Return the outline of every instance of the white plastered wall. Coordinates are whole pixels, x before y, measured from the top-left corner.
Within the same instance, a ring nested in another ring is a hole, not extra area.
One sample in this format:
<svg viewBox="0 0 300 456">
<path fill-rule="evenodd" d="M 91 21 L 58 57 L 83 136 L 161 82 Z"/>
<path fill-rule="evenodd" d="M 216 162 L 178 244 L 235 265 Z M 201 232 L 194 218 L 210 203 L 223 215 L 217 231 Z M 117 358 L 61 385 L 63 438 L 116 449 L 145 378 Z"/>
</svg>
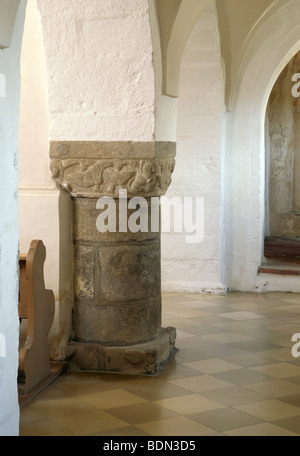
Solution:
<svg viewBox="0 0 300 456">
<path fill-rule="evenodd" d="M 19 70 L 21 45 L 26 1 L 21 2 L 19 8 L 15 8 L 15 14 L 6 16 L 6 2 L 0 1 L 1 18 L 0 25 L 4 19 L 6 30 L 5 36 L 12 37 L 12 41 L 8 40 L 0 43 L 8 49 L 0 50 L 0 73 L 4 75 L 5 81 L 5 93 L 0 98 L 0 143 L 1 147 L 0 188 L 1 201 L 0 214 L 0 328 L 2 346 L 0 360 L 0 436 L 17 436 L 19 432 L 19 412 L 17 383 L 18 367 L 18 350 L 19 330 L 18 307 L 18 202 L 17 194 L 18 172 L 18 145 L 17 134 L 19 119 L 20 74 Z M 12 2 L 11 6 L 16 4 L 19 2 Z"/>
<path fill-rule="evenodd" d="M 188 41 L 182 58 L 178 104 L 177 143 L 177 153 L 176 166 L 171 185 L 167 194 L 167 198 L 180 197 L 193 197 L 196 205 L 196 197 L 204 198 L 204 240 L 200 243 L 186 244 L 186 233 L 171 233 L 162 235 L 162 286 L 165 291 L 182 291 L 206 293 L 226 293 L 226 288 L 222 282 L 221 251 L 221 225 L 222 179 L 221 173 L 222 163 L 222 122 L 224 110 L 224 92 L 221 74 L 219 46 L 216 25 L 215 10 L 212 3 L 199 20 Z"/>
<path fill-rule="evenodd" d="M 19 140 L 20 144 L 19 201 L 19 217 L 20 249 L 22 253 L 27 253 L 32 240 L 40 239 L 44 242 L 46 249 L 46 258 L 44 270 L 46 288 L 53 290 L 56 303 L 54 322 L 49 340 L 51 349 L 51 359 L 64 359 L 65 351 L 71 331 L 72 289 L 72 262 L 71 217 L 71 207 L 69 195 L 57 188 L 50 174 L 48 95 L 46 62 L 40 17 L 35 0 L 28 0 L 25 23 L 21 60 L 21 94 Z"/>
<path fill-rule="evenodd" d="M 248 38 L 239 68 L 237 80 L 232 100 L 231 111 L 226 114 L 225 194 L 225 205 L 224 209 L 226 241 L 225 270 L 226 281 L 231 289 L 245 291 L 267 291 L 271 290 L 300 291 L 299 277 L 293 277 L 289 280 L 286 276 L 258 275 L 258 269 L 263 257 L 265 218 L 265 117 L 267 103 L 271 90 L 281 71 L 300 47 L 299 2 L 295 0 L 282 0 L 273 5 L 255 26 Z"/>
<path fill-rule="evenodd" d="M 153 52 L 149 14 L 148 0 L 113 0 L 109 1 L 61 0 L 38 0 L 37 4 L 42 20 L 48 78 L 50 124 L 50 139 L 57 141 L 150 141 L 155 139 L 155 86 L 153 62 Z"/>
</svg>

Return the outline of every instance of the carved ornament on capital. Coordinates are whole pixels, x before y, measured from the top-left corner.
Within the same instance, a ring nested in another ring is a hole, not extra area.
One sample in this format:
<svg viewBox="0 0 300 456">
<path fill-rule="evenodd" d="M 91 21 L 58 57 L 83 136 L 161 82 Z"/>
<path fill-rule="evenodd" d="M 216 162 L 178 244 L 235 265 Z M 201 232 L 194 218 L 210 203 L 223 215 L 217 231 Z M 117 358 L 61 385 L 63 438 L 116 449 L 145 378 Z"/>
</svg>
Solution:
<svg viewBox="0 0 300 456">
<path fill-rule="evenodd" d="M 169 142 L 153 142 L 145 143 L 123 142 L 53 142 L 50 147 L 51 167 L 52 176 L 60 185 L 74 197 L 91 198 L 110 197 L 119 198 L 119 190 L 127 190 L 128 197 L 140 196 L 145 198 L 164 195 L 171 183 L 173 173 L 175 166 L 176 144 Z"/>
</svg>

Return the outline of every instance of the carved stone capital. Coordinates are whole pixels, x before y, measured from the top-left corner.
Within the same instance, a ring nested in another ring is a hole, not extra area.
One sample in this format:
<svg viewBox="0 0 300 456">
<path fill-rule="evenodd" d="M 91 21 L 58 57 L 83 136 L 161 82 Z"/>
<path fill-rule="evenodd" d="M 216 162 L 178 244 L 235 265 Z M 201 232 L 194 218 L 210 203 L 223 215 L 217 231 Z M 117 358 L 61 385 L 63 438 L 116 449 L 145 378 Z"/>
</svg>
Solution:
<svg viewBox="0 0 300 456">
<path fill-rule="evenodd" d="M 119 198 L 119 190 L 127 190 L 128 197 L 138 196 L 143 197 L 163 196 L 171 183 L 171 177 L 175 167 L 176 144 L 169 142 L 149 142 L 145 143 L 123 142 L 52 142 L 50 147 L 51 167 L 52 176 L 64 189 L 70 192 L 73 197 L 98 198 L 106 196 L 107 197 Z"/>
</svg>

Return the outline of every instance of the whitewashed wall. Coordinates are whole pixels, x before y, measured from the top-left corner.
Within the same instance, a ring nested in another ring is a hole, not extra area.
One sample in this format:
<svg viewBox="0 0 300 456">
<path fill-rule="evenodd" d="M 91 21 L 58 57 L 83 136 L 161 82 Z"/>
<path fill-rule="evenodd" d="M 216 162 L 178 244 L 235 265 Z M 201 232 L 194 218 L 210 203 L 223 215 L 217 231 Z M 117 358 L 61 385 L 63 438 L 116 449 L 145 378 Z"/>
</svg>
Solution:
<svg viewBox="0 0 300 456">
<path fill-rule="evenodd" d="M 186 46 L 181 66 L 180 85 L 178 104 L 177 149 L 177 162 L 172 184 L 166 197 L 203 197 L 205 209 L 204 214 L 204 238 L 201 243 L 193 244 L 186 244 L 185 234 L 163 234 L 162 241 L 162 283 L 164 291 L 181 291 L 223 293 L 225 288 L 222 282 L 221 259 L 221 214 L 222 192 L 221 161 L 222 139 L 222 121 L 224 105 L 223 85 L 221 75 L 219 46 L 216 27 L 216 20 L 214 8 L 210 7 L 197 24 Z"/>
<path fill-rule="evenodd" d="M 18 185 L 18 140 L 20 73 L 19 68 L 21 43 L 26 1 L 22 1 L 19 8 L 12 42 L 9 48 L 0 51 L 0 71 L 4 76 L 6 81 L 5 96 L 0 98 L 0 145 L 1 151 L 0 158 L 1 162 L 0 169 L 0 193 L 1 197 L 0 216 L 0 328 L 2 346 L 0 358 L 0 436 L 16 436 L 19 432 L 19 413 L 17 383 L 18 363 L 18 347 L 19 331 L 18 308 L 18 195 L 17 191 Z"/>
<path fill-rule="evenodd" d="M 38 0 L 37 4 L 42 20 L 48 75 L 50 126 L 50 140 L 75 140 L 85 141 L 92 140 L 115 141 L 149 141 L 154 139 L 155 125 L 155 88 L 148 0 L 91 0 L 87 1 L 83 0 Z"/>
<path fill-rule="evenodd" d="M 19 164 L 19 219 L 20 249 L 21 253 L 27 253 L 32 240 L 42 240 L 46 248 L 46 259 L 44 268 L 46 288 L 53 290 L 56 303 L 55 318 L 50 337 L 51 359 L 64 359 L 65 351 L 71 331 L 71 314 L 73 302 L 72 291 L 72 250 L 71 227 L 71 202 L 68 194 L 58 189 L 50 173 L 49 142 L 49 120 L 47 70 L 40 15 L 37 6 L 36 0 L 28 0 L 27 6 L 21 57 L 21 90 L 19 140 L 20 145 Z"/>
</svg>

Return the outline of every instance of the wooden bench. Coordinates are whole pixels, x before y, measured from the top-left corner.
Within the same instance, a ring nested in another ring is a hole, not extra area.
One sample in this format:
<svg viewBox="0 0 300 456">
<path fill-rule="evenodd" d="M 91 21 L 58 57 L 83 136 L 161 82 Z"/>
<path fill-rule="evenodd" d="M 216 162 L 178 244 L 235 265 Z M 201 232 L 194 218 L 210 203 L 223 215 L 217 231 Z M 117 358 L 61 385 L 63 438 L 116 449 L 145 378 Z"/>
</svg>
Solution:
<svg viewBox="0 0 300 456">
<path fill-rule="evenodd" d="M 42 241 L 38 240 L 31 241 L 29 252 L 25 255 L 20 255 L 19 262 L 20 273 L 19 290 L 19 307 L 20 329 L 19 358 L 18 380 L 19 394 L 23 395 L 29 393 L 49 377 L 51 373 L 51 369 L 49 357 L 49 346 L 47 340 L 54 319 L 55 303 L 54 295 L 52 290 L 46 290 L 44 280 L 44 264 L 46 257 L 46 250 Z"/>
</svg>

